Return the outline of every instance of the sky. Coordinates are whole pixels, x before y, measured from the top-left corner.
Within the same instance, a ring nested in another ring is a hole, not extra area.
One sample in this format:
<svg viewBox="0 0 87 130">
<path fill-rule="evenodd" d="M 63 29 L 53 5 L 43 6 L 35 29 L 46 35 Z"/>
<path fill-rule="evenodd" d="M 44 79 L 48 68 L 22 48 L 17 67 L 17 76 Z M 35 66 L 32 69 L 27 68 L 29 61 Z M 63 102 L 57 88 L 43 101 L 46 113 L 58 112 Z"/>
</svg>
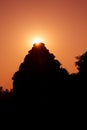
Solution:
<svg viewBox="0 0 87 130">
<path fill-rule="evenodd" d="M 25 56 L 32 47 L 32 42 L 36 37 L 40 37 L 44 42 L 46 47 L 48 48 L 50 52 L 54 54 L 56 59 L 57 59 L 61 62 L 62 66 L 63 67 L 67 69 L 69 73 L 73 73 L 77 72 L 76 68 L 75 67 L 75 61 L 76 61 L 75 57 L 82 54 L 83 53 L 87 50 L 87 0 L 0 0 L 0 86 L 2 86 L 6 89 L 7 87 L 8 89 L 12 88 L 12 78 L 13 74 L 17 71 L 21 62 L 23 62 Z"/>
</svg>

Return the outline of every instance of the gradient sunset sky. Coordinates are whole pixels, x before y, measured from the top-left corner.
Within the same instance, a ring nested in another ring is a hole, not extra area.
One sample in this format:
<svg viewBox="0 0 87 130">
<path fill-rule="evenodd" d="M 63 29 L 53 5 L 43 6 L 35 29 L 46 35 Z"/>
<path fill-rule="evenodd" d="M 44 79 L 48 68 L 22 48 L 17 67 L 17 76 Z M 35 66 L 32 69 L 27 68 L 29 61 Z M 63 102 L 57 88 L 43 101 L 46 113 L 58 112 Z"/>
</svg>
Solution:
<svg viewBox="0 0 87 130">
<path fill-rule="evenodd" d="M 36 37 L 40 37 L 43 40 L 50 52 L 52 52 L 55 56 L 69 72 L 69 73 L 76 72 L 76 69 L 74 64 L 76 60 L 75 61 L 75 57 L 83 53 L 87 50 L 87 0 L 0 0 L 0 85 L 4 87 L 5 88 L 12 88 L 12 81 L 11 79 L 14 73 L 17 71 L 20 64 L 23 60 L 25 56 L 32 47 L 32 42 Z"/>
</svg>

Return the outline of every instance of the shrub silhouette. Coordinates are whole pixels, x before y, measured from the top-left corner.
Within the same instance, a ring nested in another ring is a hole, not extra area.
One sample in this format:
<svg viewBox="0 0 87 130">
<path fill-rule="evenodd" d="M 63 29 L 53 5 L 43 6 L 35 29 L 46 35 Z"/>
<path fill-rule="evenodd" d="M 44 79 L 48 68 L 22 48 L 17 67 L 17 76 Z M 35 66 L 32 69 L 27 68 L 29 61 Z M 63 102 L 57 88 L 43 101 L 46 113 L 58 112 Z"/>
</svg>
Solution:
<svg viewBox="0 0 87 130">
<path fill-rule="evenodd" d="M 19 69 L 13 76 L 13 91 L 17 98 L 21 98 L 19 99 L 22 100 L 22 98 L 30 102 L 37 103 L 48 103 L 48 95 L 50 99 L 52 98 L 53 100 L 54 96 L 55 95 L 56 95 L 55 97 L 56 99 L 57 93 L 58 91 L 56 90 L 60 87 L 60 83 L 62 84 L 61 80 L 65 81 L 67 79 L 68 73 L 65 69 L 61 67 L 61 63 L 57 60 L 56 60 L 54 55 L 52 53 L 51 54 L 47 48 L 46 48 L 44 43 L 40 43 L 39 45 L 35 44 L 34 44 L 32 48 L 25 57 L 23 63 L 20 64 Z"/>
</svg>

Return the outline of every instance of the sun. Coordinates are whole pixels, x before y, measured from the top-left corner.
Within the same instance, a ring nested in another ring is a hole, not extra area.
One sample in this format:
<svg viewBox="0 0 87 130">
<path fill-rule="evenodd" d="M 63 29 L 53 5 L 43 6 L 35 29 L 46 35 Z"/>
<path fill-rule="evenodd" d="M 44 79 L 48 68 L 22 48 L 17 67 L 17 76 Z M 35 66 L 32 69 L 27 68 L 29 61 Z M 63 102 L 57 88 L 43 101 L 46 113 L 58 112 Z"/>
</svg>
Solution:
<svg viewBox="0 0 87 130">
<path fill-rule="evenodd" d="M 38 44 L 43 43 L 43 40 L 40 38 L 36 38 L 33 40 L 33 44 Z"/>
</svg>

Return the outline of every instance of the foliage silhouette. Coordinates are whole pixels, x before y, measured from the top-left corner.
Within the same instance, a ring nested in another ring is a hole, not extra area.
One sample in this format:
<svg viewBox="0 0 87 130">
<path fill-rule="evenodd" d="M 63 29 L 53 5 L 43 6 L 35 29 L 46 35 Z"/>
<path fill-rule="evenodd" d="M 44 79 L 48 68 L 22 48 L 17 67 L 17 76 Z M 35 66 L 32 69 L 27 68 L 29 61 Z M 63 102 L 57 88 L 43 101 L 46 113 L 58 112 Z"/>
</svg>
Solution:
<svg viewBox="0 0 87 130">
<path fill-rule="evenodd" d="M 78 75 L 78 81 L 79 83 L 77 84 L 81 84 L 78 86 L 81 86 L 86 87 L 87 85 L 87 51 L 81 55 L 76 57 L 77 61 L 75 63 L 76 67 L 77 65 L 78 72 L 77 77 Z"/>
<path fill-rule="evenodd" d="M 12 107 L 13 109 L 13 90 L 11 89 L 12 90 L 5 89 L 5 91 L 1 85 L 0 88 L 0 110 L 4 112 L 6 111 L 6 112 L 10 110 L 10 112 Z"/>
<path fill-rule="evenodd" d="M 11 88 L 11 90 L 5 89 L 4 91 L 2 86 L 0 86 L 0 101 L 3 100 L 3 101 L 8 99 L 12 94 L 13 93 Z"/>
<path fill-rule="evenodd" d="M 87 85 L 87 51 L 85 52 L 81 55 L 76 57 L 77 61 L 76 60 L 75 64 L 77 67 L 78 71 L 77 76 L 79 89 L 78 90 L 79 94 L 78 94 L 80 98 L 80 102 L 82 105 L 83 107 L 87 101 L 86 98 L 87 100 L 86 94 L 87 96 L 87 89 L 86 91 Z"/>
<path fill-rule="evenodd" d="M 79 69 L 79 74 L 80 72 L 83 76 L 83 74 L 87 74 L 87 52 L 86 52 L 81 55 L 76 57 L 77 61 L 75 62 L 75 66 L 76 64 L 78 71 Z"/>
</svg>

